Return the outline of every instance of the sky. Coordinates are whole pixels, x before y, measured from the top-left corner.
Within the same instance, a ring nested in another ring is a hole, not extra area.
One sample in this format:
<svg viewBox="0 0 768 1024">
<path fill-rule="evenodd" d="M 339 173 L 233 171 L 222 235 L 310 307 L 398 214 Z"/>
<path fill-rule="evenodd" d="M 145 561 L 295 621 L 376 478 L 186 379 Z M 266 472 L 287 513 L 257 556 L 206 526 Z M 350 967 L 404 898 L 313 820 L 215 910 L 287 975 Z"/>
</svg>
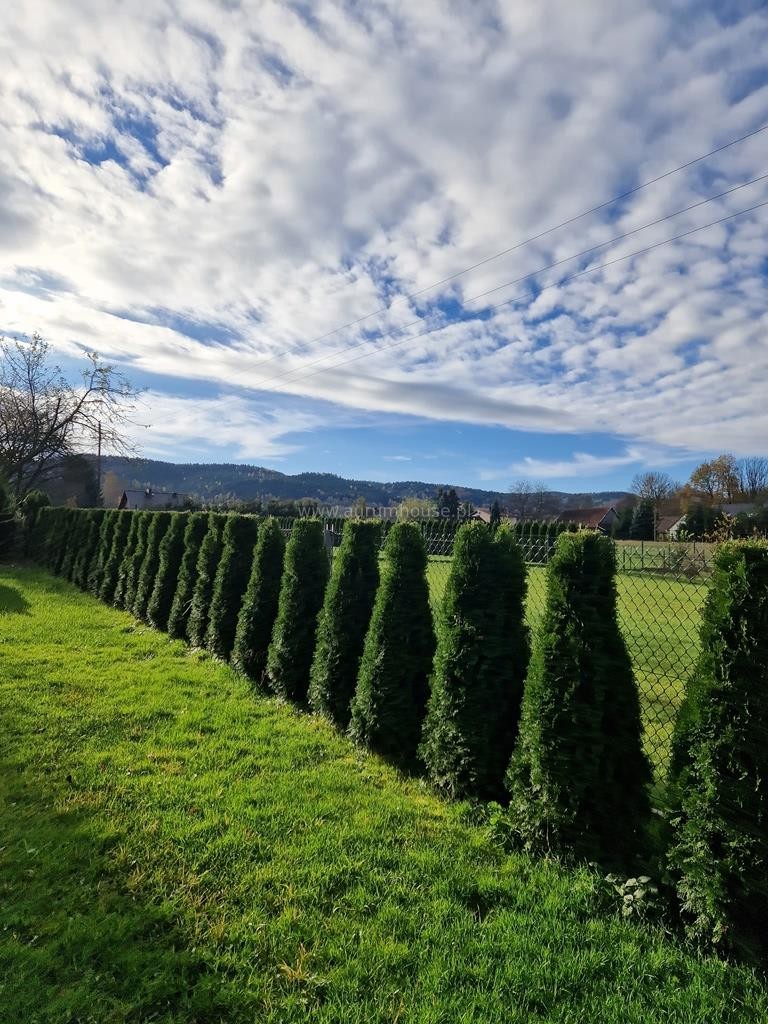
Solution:
<svg viewBox="0 0 768 1024">
<path fill-rule="evenodd" d="M 763 2 L 510 0 L 282 0 L 26 0 L 0 9 L 0 333 L 13 338 L 40 332 L 72 373 L 92 349 L 146 390 L 131 432 L 144 455 L 176 461 L 252 462 L 290 473 L 312 470 L 374 480 L 421 480 L 505 489 L 521 477 L 568 491 L 626 489 L 635 473 L 658 468 L 683 481 L 700 460 L 723 450 L 740 456 L 768 452 L 768 230 L 768 178 L 748 184 L 768 172 L 768 130 L 582 218 L 578 215 L 768 123 L 768 8 Z"/>
</svg>

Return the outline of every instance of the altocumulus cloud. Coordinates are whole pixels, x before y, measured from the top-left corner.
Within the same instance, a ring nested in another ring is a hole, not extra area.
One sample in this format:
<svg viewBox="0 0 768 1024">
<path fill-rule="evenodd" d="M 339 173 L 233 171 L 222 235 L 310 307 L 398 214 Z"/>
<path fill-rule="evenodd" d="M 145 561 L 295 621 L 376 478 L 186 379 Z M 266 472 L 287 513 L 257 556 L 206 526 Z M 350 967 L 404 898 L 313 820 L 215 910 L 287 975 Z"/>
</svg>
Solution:
<svg viewBox="0 0 768 1024">
<path fill-rule="evenodd" d="M 0 328 L 9 333 L 38 329 L 67 352 L 85 345 L 165 381 L 155 398 L 154 450 L 169 452 L 207 436 L 247 457 L 279 457 L 294 447 L 297 436 L 362 410 L 562 433 L 607 432 L 656 452 L 728 447 L 742 454 L 760 447 L 768 429 L 763 391 L 768 372 L 765 211 L 760 210 L 572 281 L 570 275 L 767 199 L 765 182 L 538 276 L 527 296 L 492 311 L 487 306 L 521 294 L 520 284 L 473 302 L 475 295 L 765 172 L 765 134 L 414 300 L 392 302 L 756 126 L 768 110 L 763 58 L 768 49 L 768 11 L 761 5 L 658 4 L 643 0 L 575 4 L 566 0 L 447 2 L 296 3 L 139 0 L 29 0 L 3 7 L 0 127 Z M 421 314 L 443 329 L 389 348 L 389 340 Z M 220 386 L 227 396 L 201 403 L 184 396 L 186 383 L 203 379 Z M 284 398 L 265 398 L 264 391 L 311 400 L 306 413 L 274 414 Z M 326 333 L 383 305 L 388 311 L 326 338 Z M 580 472 L 587 454 L 564 462 Z"/>
</svg>

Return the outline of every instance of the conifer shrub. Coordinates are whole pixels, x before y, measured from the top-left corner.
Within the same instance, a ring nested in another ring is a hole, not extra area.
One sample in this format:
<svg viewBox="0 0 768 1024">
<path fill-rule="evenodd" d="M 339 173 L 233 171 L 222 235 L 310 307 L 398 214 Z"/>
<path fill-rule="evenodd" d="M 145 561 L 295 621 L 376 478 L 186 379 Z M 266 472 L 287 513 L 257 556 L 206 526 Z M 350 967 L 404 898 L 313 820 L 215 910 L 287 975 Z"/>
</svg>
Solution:
<svg viewBox="0 0 768 1024">
<path fill-rule="evenodd" d="M 206 646 L 217 657 L 228 660 L 232 652 L 240 609 L 249 578 L 257 539 L 259 522 L 256 517 L 245 515 L 231 515 L 225 525 L 222 536 L 222 553 L 216 573 L 206 636 Z"/>
<path fill-rule="evenodd" d="M 197 566 L 201 545 L 208 531 L 210 516 L 207 512 L 193 512 L 188 517 L 184 532 L 182 557 L 167 623 L 167 629 L 170 636 L 179 639 L 187 639 L 187 627 L 196 580 Z"/>
<path fill-rule="evenodd" d="M 713 580 L 703 613 L 700 656 L 690 679 L 674 734 L 670 792 L 674 809 L 673 834 L 669 858 L 688 932 L 696 941 L 755 959 L 764 959 L 768 953 L 768 739 L 768 542 L 753 541 L 724 543 L 715 556 Z"/>
<path fill-rule="evenodd" d="M 122 605 L 122 595 L 124 590 L 126 558 L 127 553 L 135 544 L 135 537 L 137 526 L 136 512 L 127 510 L 120 510 L 115 523 L 110 549 L 99 588 L 98 596 L 107 603 L 113 603 L 118 607 Z"/>
<path fill-rule="evenodd" d="M 136 526 L 132 551 L 126 551 L 124 581 L 121 607 L 130 612 L 135 602 L 141 569 L 146 552 L 149 528 L 155 513 L 147 510 L 139 510 L 135 512 Z"/>
<path fill-rule="evenodd" d="M 426 575 L 426 552 L 418 526 L 412 523 L 398 523 L 391 529 L 384 548 L 381 577 L 368 630 L 366 635 L 355 694 L 352 701 L 349 733 L 355 741 L 406 766 L 415 762 L 429 695 L 429 680 L 435 648 L 435 641 Z"/>
<path fill-rule="evenodd" d="M 378 559 L 380 542 L 380 525 L 377 521 L 349 520 L 344 525 L 341 544 L 333 560 L 330 578 L 318 622 L 316 647 L 310 676 L 309 703 L 314 710 L 325 715 L 341 728 L 346 729 L 349 723 L 351 702 L 354 695 L 365 638 L 379 581 Z"/>
<path fill-rule="evenodd" d="M 507 777 L 513 825 L 528 848 L 567 851 L 619 866 L 640 850 L 649 812 L 647 789 L 651 771 L 642 749 L 639 701 L 629 656 L 617 622 L 614 548 L 610 539 L 591 533 L 561 534 L 548 569 L 546 605 L 526 680 L 518 740 Z"/>
<path fill-rule="evenodd" d="M 276 519 L 270 517 L 264 521 L 260 528 L 252 562 L 248 583 L 240 609 L 231 661 L 237 669 L 259 684 L 263 682 L 269 644 L 277 613 L 285 547 L 285 542 L 282 531 Z"/>
<path fill-rule="evenodd" d="M 431 691 L 420 752 L 433 782 L 451 797 L 501 800 L 504 796 L 504 779 L 515 741 L 529 656 L 528 630 L 525 623 L 526 570 L 522 552 L 509 531 L 502 528 L 495 537 L 482 522 L 463 525 L 457 535 L 453 560 L 438 618 L 438 637 Z"/>
<path fill-rule="evenodd" d="M 103 509 L 89 509 L 83 511 L 82 545 L 75 557 L 72 575 L 72 582 L 82 589 L 86 589 L 88 580 L 88 574 L 97 550 L 101 526 L 107 511 Z"/>
<path fill-rule="evenodd" d="M 98 595 L 101 587 L 107 562 L 110 554 L 116 525 L 120 514 L 117 509 L 109 509 L 102 518 L 96 549 L 89 569 L 86 584 L 87 590 L 94 594 Z"/>
<path fill-rule="evenodd" d="M 10 488 L 4 479 L 0 478 L 0 558 L 6 558 L 14 547 L 16 531 L 15 510 Z"/>
<path fill-rule="evenodd" d="M 159 546 L 158 553 L 158 565 L 152 592 L 147 605 L 146 614 L 147 619 L 156 629 L 166 630 L 177 583 L 184 550 L 184 538 L 189 516 L 185 513 L 173 512 L 169 524 Z"/>
<path fill-rule="evenodd" d="M 216 573 L 222 550 L 222 534 L 228 515 L 220 513 L 210 513 L 206 534 L 201 544 L 196 565 L 196 575 L 187 627 L 187 635 L 190 643 L 197 648 L 204 645 L 208 624 L 210 605 L 212 599 Z"/>
<path fill-rule="evenodd" d="M 329 573 L 329 560 L 324 545 L 323 526 L 320 520 L 307 518 L 296 520 L 286 547 L 277 613 L 267 657 L 266 684 L 272 691 L 286 699 L 302 702 L 306 699 L 316 636 L 317 620 L 322 604 Z"/>
<path fill-rule="evenodd" d="M 69 509 L 61 507 L 40 510 L 40 518 L 43 524 L 43 533 L 41 540 L 43 547 L 44 564 L 51 572 L 56 573 L 62 549 L 64 535 L 67 528 Z"/>
<path fill-rule="evenodd" d="M 148 527 L 144 555 L 138 573 L 135 595 L 131 608 L 132 612 L 136 618 L 146 620 L 147 614 L 147 607 L 153 591 L 160 560 L 160 545 L 170 525 L 173 513 L 165 510 L 152 512 Z"/>
<path fill-rule="evenodd" d="M 42 554 L 41 545 L 43 531 L 38 528 L 42 526 L 42 520 L 39 521 L 39 511 L 43 508 L 49 508 L 51 504 L 49 497 L 44 491 L 36 489 L 27 493 L 21 504 L 21 510 L 23 522 L 23 549 L 25 556 L 38 558 Z"/>
<path fill-rule="evenodd" d="M 81 551 L 86 539 L 87 529 L 89 521 L 85 510 L 79 509 L 72 509 L 71 526 L 66 538 L 65 549 L 61 564 L 60 575 L 71 581 L 73 577 L 77 555 Z"/>
</svg>

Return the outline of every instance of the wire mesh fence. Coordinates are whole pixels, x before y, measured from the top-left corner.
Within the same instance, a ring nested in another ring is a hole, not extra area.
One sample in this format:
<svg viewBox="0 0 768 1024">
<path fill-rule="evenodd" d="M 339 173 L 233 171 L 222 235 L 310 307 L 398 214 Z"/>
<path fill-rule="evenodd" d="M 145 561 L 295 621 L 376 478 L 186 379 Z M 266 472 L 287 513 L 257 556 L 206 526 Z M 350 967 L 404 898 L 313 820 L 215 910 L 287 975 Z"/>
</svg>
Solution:
<svg viewBox="0 0 768 1024">
<path fill-rule="evenodd" d="M 644 744 L 658 778 L 664 775 L 669 760 L 672 731 L 687 680 L 698 657 L 701 613 L 708 588 L 714 544 L 633 542 L 616 541 L 618 611 L 619 623 L 631 658 L 638 687 L 644 730 Z M 526 615 L 534 640 L 545 609 L 547 566 L 556 546 L 555 532 L 540 537 L 519 538 L 528 568 Z M 428 556 L 427 574 L 433 611 L 437 613 L 450 572 L 456 523 L 420 521 Z M 326 542 L 330 555 L 341 542 L 343 522 L 326 522 Z M 280 520 L 284 532 L 289 534 L 293 520 Z"/>
</svg>

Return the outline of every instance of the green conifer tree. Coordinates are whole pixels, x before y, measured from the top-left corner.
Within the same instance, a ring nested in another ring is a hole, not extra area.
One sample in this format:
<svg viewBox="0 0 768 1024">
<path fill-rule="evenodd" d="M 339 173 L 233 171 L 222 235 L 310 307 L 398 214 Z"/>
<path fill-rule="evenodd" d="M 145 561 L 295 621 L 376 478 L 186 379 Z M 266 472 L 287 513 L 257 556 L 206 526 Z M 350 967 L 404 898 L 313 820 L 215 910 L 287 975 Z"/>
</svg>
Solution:
<svg viewBox="0 0 768 1024">
<path fill-rule="evenodd" d="M 139 570 L 135 594 L 131 609 L 136 618 L 146 620 L 148 603 L 152 595 L 159 565 L 160 557 L 160 545 L 170 525 L 173 513 L 165 510 L 152 513 L 148 528 L 144 555 Z"/>
<path fill-rule="evenodd" d="M 228 661 L 233 648 L 239 613 L 250 574 L 258 531 L 259 521 L 255 516 L 234 515 L 229 517 L 222 535 L 222 552 L 215 578 L 206 637 L 206 645 L 213 655 Z"/>
<path fill-rule="evenodd" d="M 504 779 L 515 741 L 529 655 L 528 631 L 525 622 L 526 571 L 522 553 L 510 531 L 500 530 L 496 540 L 484 524 L 474 523 L 461 527 L 457 536 L 454 557 L 438 620 L 438 639 L 433 681 L 420 752 L 433 782 L 450 796 L 500 800 L 504 795 Z"/>
<path fill-rule="evenodd" d="M 207 532 L 200 546 L 196 568 L 196 574 L 187 626 L 187 636 L 192 646 L 201 648 L 204 644 L 208 625 L 210 605 L 212 599 L 216 573 L 222 550 L 222 536 L 227 517 L 224 513 L 210 513 Z"/>
<path fill-rule="evenodd" d="M 180 568 L 184 551 L 184 537 L 189 517 L 187 513 L 171 513 L 171 520 L 158 548 L 158 565 L 153 588 L 147 607 L 147 621 L 156 628 L 164 631 L 167 627 L 172 603 L 177 586 Z"/>
<path fill-rule="evenodd" d="M 156 513 L 148 510 L 138 510 L 135 514 L 137 522 L 133 552 L 126 554 L 127 561 L 124 586 L 122 594 L 122 607 L 127 611 L 132 611 L 134 604 L 139 583 L 141 569 L 146 552 L 149 529 L 153 518 Z"/>
<path fill-rule="evenodd" d="M 526 680 L 519 736 L 508 774 L 512 818 L 527 847 L 567 850 L 618 865 L 640 850 L 649 811 L 647 788 L 651 772 L 642 748 L 638 694 L 629 656 L 617 622 L 614 549 L 611 540 L 593 533 L 561 534 L 548 569 L 546 607 Z"/>
<path fill-rule="evenodd" d="M 83 511 L 84 521 L 82 533 L 83 543 L 73 562 L 72 582 L 82 589 L 87 589 L 88 576 L 92 562 L 96 555 L 102 523 L 106 514 L 105 509 L 89 509 Z"/>
<path fill-rule="evenodd" d="M 106 566 L 110 555 L 115 529 L 120 512 L 114 508 L 106 511 L 102 519 L 96 549 L 87 575 L 86 587 L 90 593 L 98 595 L 101 587 Z"/>
<path fill-rule="evenodd" d="M 187 639 L 187 628 L 197 575 L 197 565 L 201 546 L 209 527 L 209 514 L 204 512 L 194 512 L 189 516 L 184 533 L 182 558 L 167 624 L 169 636 L 179 639 Z"/>
<path fill-rule="evenodd" d="M 317 519 L 305 518 L 296 520 L 286 548 L 277 615 L 268 652 L 266 679 L 267 685 L 272 691 L 286 699 L 302 702 L 306 699 L 315 644 L 317 621 L 329 573 L 329 562 L 324 543 L 322 523 Z"/>
<path fill-rule="evenodd" d="M 120 510 L 115 524 L 112 542 L 99 589 L 98 596 L 107 603 L 121 606 L 125 579 L 123 571 L 126 553 L 135 543 L 135 533 L 137 526 L 136 513 L 128 510 Z"/>
<path fill-rule="evenodd" d="M 670 793 L 675 813 L 670 859 L 688 932 L 696 941 L 763 961 L 768 951 L 768 753 L 768 547 L 764 540 L 725 543 L 715 555 L 713 579 L 703 614 L 700 656 L 687 688 L 674 735 Z"/>
<path fill-rule="evenodd" d="M 429 694 L 429 679 L 435 647 L 435 641 L 426 575 L 426 553 L 418 525 L 411 523 L 397 523 L 390 531 L 385 545 L 382 573 L 365 642 L 355 694 L 352 701 L 349 733 L 355 741 L 403 764 L 414 764 Z"/>
<path fill-rule="evenodd" d="M 344 525 L 341 545 L 335 555 L 329 582 L 318 622 L 317 640 L 310 678 L 309 703 L 314 710 L 325 715 L 344 730 L 349 724 L 351 699 L 354 695 L 366 632 L 369 624 L 379 580 L 378 561 L 381 531 L 378 521 L 349 520 Z"/>
<path fill-rule="evenodd" d="M 262 685 L 267 659 L 267 654 L 272 632 L 277 614 L 285 546 L 283 534 L 276 519 L 270 517 L 261 525 L 255 549 L 248 583 L 240 610 L 232 655 L 232 663 L 242 672 L 257 683 Z"/>
</svg>

